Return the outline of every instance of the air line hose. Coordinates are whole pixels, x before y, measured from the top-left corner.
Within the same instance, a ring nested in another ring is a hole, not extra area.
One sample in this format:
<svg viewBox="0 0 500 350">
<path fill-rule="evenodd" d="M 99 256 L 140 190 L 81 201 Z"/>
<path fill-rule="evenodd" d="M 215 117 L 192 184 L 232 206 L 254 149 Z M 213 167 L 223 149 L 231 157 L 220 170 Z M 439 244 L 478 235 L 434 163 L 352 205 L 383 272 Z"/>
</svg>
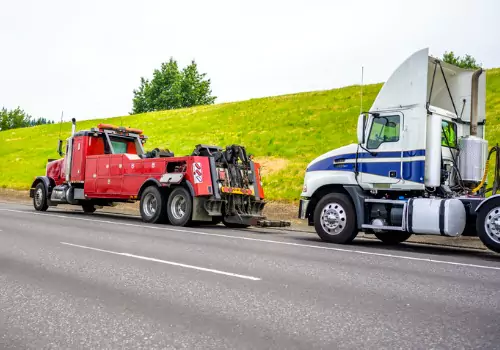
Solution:
<svg viewBox="0 0 500 350">
<path fill-rule="evenodd" d="M 496 153 L 495 162 L 495 173 L 494 178 L 493 187 L 487 190 L 488 193 L 491 189 L 493 196 L 497 192 L 500 180 L 500 152 L 500 148 L 497 143 L 497 145 L 491 148 L 489 152 L 487 160 L 485 165 L 485 169 L 482 180 L 478 186 L 472 189 L 472 193 L 478 192 L 484 185 L 486 181 L 488 173 L 489 168 L 489 164 L 490 158 L 493 153 Z"/>
</svg>

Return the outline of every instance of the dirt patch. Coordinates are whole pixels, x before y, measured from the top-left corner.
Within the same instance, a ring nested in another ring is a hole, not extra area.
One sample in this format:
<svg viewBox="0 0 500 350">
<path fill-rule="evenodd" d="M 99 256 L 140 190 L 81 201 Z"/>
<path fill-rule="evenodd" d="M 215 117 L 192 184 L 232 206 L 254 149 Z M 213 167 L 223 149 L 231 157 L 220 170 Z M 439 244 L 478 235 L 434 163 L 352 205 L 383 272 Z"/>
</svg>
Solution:
<svg viewBox="0 0 500 350">
<path fill-rule="evenodd" d="M 0 188 L 0 200 L 6 202 L 27 203 L 31 203 L 31 199 L 29 196 L 29 191 L 24 191 L 8 189 Z"/>
<path fill-rule="evenodd" d="M 255 161 L 260 164 L 263 172 L 268 175 L 269 174 L 275 173 L 280 171 L 286 168 L 288 164 L 288 160 L 283 158 L 271 157 L 257 157 L 256 156 Z"/>
</svg>

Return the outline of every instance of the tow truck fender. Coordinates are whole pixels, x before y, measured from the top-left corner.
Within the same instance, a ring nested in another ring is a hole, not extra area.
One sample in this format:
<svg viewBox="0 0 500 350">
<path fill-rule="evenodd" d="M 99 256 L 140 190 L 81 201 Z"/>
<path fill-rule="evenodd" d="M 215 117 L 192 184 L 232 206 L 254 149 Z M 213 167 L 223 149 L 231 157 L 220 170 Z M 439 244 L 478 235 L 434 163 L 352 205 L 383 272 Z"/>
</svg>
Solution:
<svg viewBox="0 0 500 350">
<path fill-rule="evenodd" d="M 35 188 L 40 182 L 44 183 L 45 191 L 46 198 L 48 198 L 52 188 L 55 187 L 55 182 L 52 178 L 45 176 L 38 176 L 33 182 L 30 188 L 30 198 L 34 198 L 34 192 Z"/>
<path fill-rule="evenodd" d="M 184 183 L 185 183 L 188 190 L 193 198 L 195 197 L 194 187 L 193 187 L 192 183 L 188 180 L 186 179 Z"/>
<path fill-rule="evenodd" d="M 160 188 L 169 185 L 166 183 L 161 183 L 158 179 L 154 178 L 148 178 L 143 184 L 140 189 L 138 193 L 137 197 L 139 200 L 144 190 L 148 187 L 152 185 L 154 185 Z M 181 185 L 185 184 L 185 186 L 193 197 L 195 196 L 194 188 L 190 181 L 183 179 L 185 180 L 181 182 L 180 181 Z"/>
<path fill-rule="evenodd" d="M 154 185 L 161 188 L 162 186 L 162 185 L 158 179 L 154 178 L 148 178 L 141 186 L 138 193 L 137 197 L 139 200 L 144 190 L 148 187 L 152 185 Z"/>
</svg>

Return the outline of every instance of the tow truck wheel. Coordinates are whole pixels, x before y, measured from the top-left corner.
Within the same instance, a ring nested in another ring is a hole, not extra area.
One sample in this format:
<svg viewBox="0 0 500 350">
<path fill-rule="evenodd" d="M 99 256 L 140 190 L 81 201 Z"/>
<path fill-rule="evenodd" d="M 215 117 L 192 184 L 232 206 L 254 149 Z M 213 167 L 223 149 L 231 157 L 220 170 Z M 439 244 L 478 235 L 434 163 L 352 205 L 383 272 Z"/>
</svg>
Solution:
<svg viewBox="0 0 500 350">
<path fill-rule="evenodd" d="M 324 196 L 317 204 L 314 211 L 314 223 L 315 229 L 319 237 L 324 241 L 340 244 L 349 244 L 357 235 L 358 231 L 356 227 L 355 212 L 354 208 L 349 198 L 345 194 L 339 193 L 332 193 Z"/>
<path fill-rule="evenodd" d="M 44 183 L 41 182 L 36 185 L 34 194 L 33 198 L 33 202 L 34 208 L 38 211 L 46 211 L 48 208 L 48 203 L 45 186 Z"/>
<path fill-rule="evenodd" d="M 144 222 L 151 223 L 161 223 L 165 221 L 166 202 L 165 197 L 159 190 L 156 186 L 148 186 L 144 191 L 141 196 L 140 205 L 140 211 L 141 217 Z"/>
<path fill-rule="evenodd" d="M 492 199 L 483 206 L 481 207 L 477 216 L 476 225 L 477 234 L 484 245 L 491 250 L 500 253 L 500 201 L 497 199 Z"/>
<path fill-rule="evenodd" d="M 407 232 L 389 231 L 385 231 L 381 232 L 375 232 L 374 235 L 381 241 L 386 244 L 391 245 L 395 245 L 403 242 L 410 238 L 412 234 Z"/>
<path fill-rule="evenodd" d="M 95 212 L 96 210 L 95 206 L 92 204 L 83 204 L 82 207 L 84 213 L 86 213 L 90 214 Z"/>
<path fill-rule="evenodd" d="M 168 218 L 171 224 L 175 226 L 188 226 L 191 222 L 193 207 L 193 203 L 191 195 L 184 187 L 176 187 L 170 194 L 168 199 L 167 208 L 167 212 Z"/>
</svg>

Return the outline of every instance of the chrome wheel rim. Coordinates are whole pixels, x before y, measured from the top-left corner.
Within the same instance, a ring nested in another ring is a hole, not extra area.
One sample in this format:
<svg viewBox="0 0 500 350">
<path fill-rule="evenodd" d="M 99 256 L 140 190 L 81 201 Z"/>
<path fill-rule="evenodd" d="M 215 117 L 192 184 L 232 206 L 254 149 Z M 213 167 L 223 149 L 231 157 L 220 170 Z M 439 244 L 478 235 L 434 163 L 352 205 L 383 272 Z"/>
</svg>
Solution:
<svg viewBox="0 0 500 350">
<path fill-rule="evenodd" d="M 186 212 L 187 201 L 186 200 L 181 194 L 175 196 L 172 200 L 171 205 L 171 212 L 174 218 L 180 220 L 178 219 L 182 219 L 185 216 Z"/>
<path fill-rule="evenodd" d="M 42 188 L 38 188 L 35 193 L 35 203 L 37 207 L 38 207 L 42 206 L 43 200 L 43 192 Z"/>
<path fill-rule="evenodd" d="M 495 242 L 495 243 L 500 244 L 500 207 L 495 207 L 497 208 L 492 209 L 486 216 L 484 224 L 485 231 L 489 238 Z"/>
<path fill-rule="evenodd" d="M 322 227 L 325 232 L 331 235 L 336 235 L 342 232 L 346 225 L 346 218 L 347 218 L 345 210 L 340 204 L 335 202 L 331 202 L 324 206 L 322 210 L 321 215 L 320 222 Z"/>
<path fill-rule="evenodd" d="M 143 210 L 147 217 L 153 217 L 157 210 L 157 202 L 156 197 L 152 194 L 150 193 L 145 196 L 143 204 Z"/>
</svg>

